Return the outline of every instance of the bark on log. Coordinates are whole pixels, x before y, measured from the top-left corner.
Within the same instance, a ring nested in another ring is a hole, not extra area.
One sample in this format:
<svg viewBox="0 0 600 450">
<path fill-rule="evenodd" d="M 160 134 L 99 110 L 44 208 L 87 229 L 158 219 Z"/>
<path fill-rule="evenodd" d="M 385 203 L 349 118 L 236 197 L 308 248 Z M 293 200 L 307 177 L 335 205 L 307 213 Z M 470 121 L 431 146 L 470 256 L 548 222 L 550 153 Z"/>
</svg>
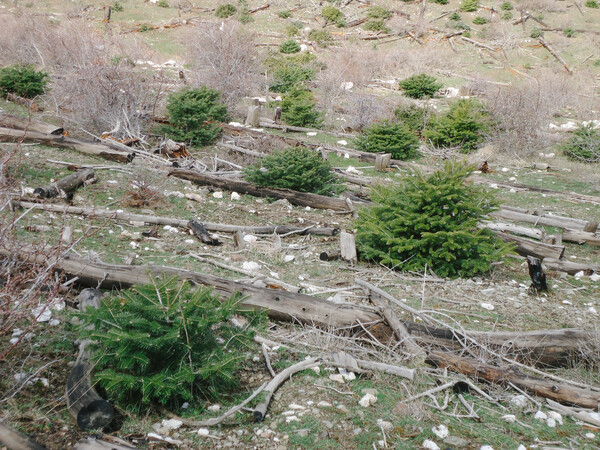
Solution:
<svg viewBox="0 0 600 450">
<path fill-rule="evenodd" d="M 539 37 L 538 40 L 543 47 L 558 61 L 562 64 L 565 69 L 569 74 L 573 74 L 572 70 L 568 65 L 566 61 L 547 43 L 545 41 L 542 37 Z"/>
<path fill-rule="evenodd" d="M 600 234 L 575 230 L 565 229 L 562 234 L 562 240 L 564 241 L 573 242 L 581 244 L 587 243 L 589 245 L 596 246 L 600 246 Z"/>
<path fill-rule="evenodd" d="M 89 168 L 80 170 L 49 185 L 37 188 L 34 190 L 34 194 L 41 198 L 50 198 L 65 194 L 69 194 L 85 183 L 85 182 L 94 178 L 94 169 Z"/>
<path fill-rule="evenodd" d="M 311 193 L 306 193 L 285 189 L 276 189 L 257 186 L 243 180 L 234 180 L 212 175 L 197 172 L 192 170 L 176 169 L 170 171 L 169 176 L 173 176 L 191 181 L 199 185 L 208 185 L 228 190 L 261 197 L 269 197 L 279 199 L 286 199 L 293 204 L 303 206 L 308 206 L 319 209 L 330 209 L 336 211 L 351 212 L 348 208 L 345 200 Z"/>
<path fill-rule="evenodd" d="M 574 230 L 582 231 L 587 227 L 591 227 L 590 222 L 583 220 L 565 217 L 544 214 L 538 215 L 527 213 L 525 210 L 514 208 L 516 210 L 510 210 L 503 207 L 503 209 L 492 212 L 490 215 L 497 218 L 522 222 L 533 223 L 539 225 L 544 225 Z"/>
<path fill-rule="evenodd" d="M 200 222 L 196 220 L 192 220 L 188 222 L 188 227 L 191 229 L 195 236 L 199 238 L 201 242 L 205 243 L 205 244 L 213 246 L 218 246 L 222 244 L 217 238 L 210 235 L 207 230 L 205 226 Z"/>
<path fill-rule="evenodd" d="M 478 228 L 486 228 L 495 231 L 505 232 L 509 232 L 521 235 L 540 240 L 544 240 L 543 239 L 545 233 L 540 229 L 532 228 L 521 226 L 516 225 L 511 223 L 489 222 L 485 222 L 478 224 Z"/>
<path fill-rule="evenodd" d="M 8 93 L 6 96 L 7 100 L 25 107 L 31 112 L 43 111 L 43 107 L 38 104 L 32 99 L 25 98 L 17 95 L 13 93 Z"/>
<path fill-rule="evenodd" d="M 359 320 L 363 324 L 381 321 L 379 315 L 355 305 L 338 304 L 312 296 L 273 289 L 263 288 L 210 275 L 172 267 L 143 265 L 137 266 L 114 265 L 69 254 L 55 261 L 54 270 L 65 273 L 69 277 L 77 276 L 79 285 L 96 287 L 101 280 L 101 289 L 126 288 L 136 284 L 148 284 L 152 277 L 160 277 L 163 273 L 169 276 L 175 276 L 182 280 L 188 280 L 196 284 L 212 287 L 217 295 L 228 298 L 238 291 L 247 296 L 242 303 L 248 306 L 267 309 L 271 319 L 322 325 L 336 327 L 345 327 L 357 325 Z M 0 254 L 15 256 L 32 263 L 52 263 L 47 256 L 24 244 L 16 256 L 13 250 L 0 247 Z"/>
<path fill-rule="evenodd" d="M 319 258 L 321 261 L 331 261 L 340 259 L 341 255 L 341 251 L 339 250 L 332 250 L 328 251 L 325 251 L 320 253 Z"/>
<path fill-rule="evenodd" d="M 557 383 L 541 378 L 527 375 L 513 367 L 502 368 L 482 363 L 474 359 L 456 356 L 449 353 L 434 351 L 428 354 L 427 362 L 440 368 L 448 368 L 476 379 L 481 379 L 496 384 L 502 385 L 510 382 L 520 388 L 536 395 L 556 401 L 562 404 L 573 405 L 597 410 L 600 405 L 600 392 Z"/>
<path fill-rule="evenodd" d="M 29 131 L 16 130 L 8 128 L 0 128 L 0 142 L 37 142 L 50 147 L 65 148 L 77 151 L 82 153 L 100 157 L 108 160 L 126 163 L 131 161 L 136 153 L 127 153 L 123 151 L 118 151 L 106 145 L 94 142 L 88 141 L 57 135 L 52 135 Z"/>
<path fill-rule="evenodd" d="M 525 256 L 533 256 L 542 259 L 547 258 L 560 259 L 564 256 L 565 247 L 543 243 L 535 241 L 503 232 L 496 231 L 492 231 L 493 234 L 497 236 L 505 242 L 514 243 L 518 246 L 515 251 L 520 255 Z"/>
<path fill-rule="evenodd" d="M 39 121 L 30 117 L 24 118 L 8 114 L 0 114 L 0 126 L 3 127 L 36 132 L 47 134 L 61 135 L 65 129 L 45 122 Z"/>
<path fill-rule="evenodd" d="M 175 227 L 188 228 L 189 221 L 187 220 L 156 216 L 121 212 L 114 210 L 109 210 L 58 205 L 54 204 L 42 204 L 20 201 L 14 201 L 12 205 L 24 208 L 31 208 L 61 213 L 80 215 L 90 218 L 110 218 L 130 223 L 133 222 L 143 223 L 146 225 L 169 225 Z M 276 234 L 280 235 L 292 233 L 302 235 L 310 235 L 334 236 L 339 233 L 339 229 L 327 227 L 296 227 L 280 225 L 266 226 L 250 226 L 223 224 L 208 222 L 201 222 L 206 230 L 214 232 L 233 233 L 241 232 L 255 234 Z"/>
<path fill-rule="evenodd" d="M 46 448 L 22 433 L 6 425 L 0 420 L 0 443 L 9 450 L 46 450 Z"/>
<path fill-rule="evenodd" d="M 315 132 L 323 134 L 327 134 L 332 135 L 338 137 L 348 137 L 352 138 L 357 137 L 353 134 L 349 133 L 334 132 L 330 131 L 325 132 L 322 130 L 311 128 L 287 125 L 283 125 L 264 121 L 266 122 L 260 122 L 260 128 L 269 128 L 281 130 L 285 132 L 287 131 L 298 132 Z"/>
<path fill-rule="evenodd" d="M 554 367 L 569 366 L 582 359 L 581 348 L 588 343 L 596 342 L 600 337 L 598 333 L 577 329 L 559 329 L 557 330 L 540 330 L 516 332 L 479 332 L 467 331 L 466 336 L 495 351 L 499 351 L 520 362 L 533 365 Z M 451 331 L 451 330 L 413 322 L 403 321 L 412 336 L 421 344 L 432 345 L 447 351 L 461 350 L 465 341 L 465 335 Z"/>
</svg>

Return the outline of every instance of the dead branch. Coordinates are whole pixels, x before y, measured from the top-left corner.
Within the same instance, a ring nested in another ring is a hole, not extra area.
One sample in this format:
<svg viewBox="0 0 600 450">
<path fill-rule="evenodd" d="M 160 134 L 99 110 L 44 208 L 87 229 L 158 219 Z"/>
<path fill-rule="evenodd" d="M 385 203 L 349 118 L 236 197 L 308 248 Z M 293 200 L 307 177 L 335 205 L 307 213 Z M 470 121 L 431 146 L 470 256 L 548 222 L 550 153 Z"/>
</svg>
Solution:
<svg viewBox="0 0 600 450">
<path fill-rule="evenodd" d="M 573 72 L 564 59 L 559 55 L 558 54 L 543 38 L 544 37 L 539 37 L 538 40 L 543 47 L 558 61 L 562 64 L 565 69 L 569 74 L 573 74 Z"/>
</svg>

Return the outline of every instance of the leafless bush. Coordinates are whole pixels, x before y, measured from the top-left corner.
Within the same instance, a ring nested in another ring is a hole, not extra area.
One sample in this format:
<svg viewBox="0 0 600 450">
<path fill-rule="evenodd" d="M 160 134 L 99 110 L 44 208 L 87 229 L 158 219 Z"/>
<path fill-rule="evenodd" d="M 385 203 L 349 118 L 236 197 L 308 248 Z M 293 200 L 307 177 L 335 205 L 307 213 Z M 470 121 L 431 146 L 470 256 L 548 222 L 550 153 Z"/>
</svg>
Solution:
<svg viewBox="0 0 600 450">
<path fill-rule="evenodd" d="M 143 208 L 163 206 L 167 204 L 165 196 L 163 193 L 165 184 L 164 178 L 162 174 L 156 172 L 140 166 L 134 166 L 130 184 L 124 195 L 123 202 L 124 206 Z"/>
<path fill-rule="evenodd" d="M 393 115 L 393 105 L 388 101 L 382 98 L 373 95 L 353 93 L 347 93 L 347 109 L 350 111 L 348 125 L 351 129 L 359 131 L 375 122 L 385 119 L 390 119 Z"/>
<path fill-rule="evenodd" d="M 530 154 L 549 145 L 552 141 L 547 130 L 553 115 L 557 114 L 572 100 L 575 95 L 569 82 L 564 76 L 547 74 L 535 79 L 529 80 L 520 85 L 510 86 L 489 86 L 485 95 L 488 107 L 497 126 L 495 138 L 499 148 L 517 154 L 523 155 Z"/>
<path fill-rule="evenodd" d="M 222 101 L 230 108 L 234 107 L 241 98 L 248 95 L 257 89 L 260 84 L 257 60 L 257 54 L 254 44 L 254 36 L 244 31 L 234 21 L 226 21 L 219 24 L 204 24 L 195 28 L 186 34 L 184 42 L 187 48 L 189 60 L 193 66 L 192 85 L 199 86 L 204 85 L 222 92 Z"/>
</svg>

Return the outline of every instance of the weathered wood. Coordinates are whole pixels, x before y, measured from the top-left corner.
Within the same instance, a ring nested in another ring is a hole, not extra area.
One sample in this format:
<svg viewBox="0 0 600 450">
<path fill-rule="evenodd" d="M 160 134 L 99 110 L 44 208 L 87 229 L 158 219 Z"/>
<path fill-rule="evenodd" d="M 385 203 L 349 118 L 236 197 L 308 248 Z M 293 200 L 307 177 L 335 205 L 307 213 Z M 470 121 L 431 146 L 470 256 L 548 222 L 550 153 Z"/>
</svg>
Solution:
<svg viewBox="0 0 600 450">
<path fill-rule="evenodd" d="M 260 106 L 251 105 L 248 108 L 247 116 L 245 120 L 245 124 L 254 127 L 258 127 L 260 122 Z"/>
<path fill-rule="evenodd" d="M 594 273 L 592 272 L 600 273 L 600 264 L 584 263 L 578 263 L 549 258 L 545 258 L 543 262 L 548 270 L 553 270 L 557 271 L 566 272 L 572 275 L 582 272 L 587 275 Z"/>
<path fill-rule="evenodd" d="M 31 112 L 36 112 L 43 111 L 44 108 L 37 103 L 32 99 L 25 98 L 17 95 L 13 93 L 8 93 L 6 96 L 7 100 L 25 107 Z"/>
<path fill-rule="evenodd" d="M 41 198 L 49 198 L 56 197 L 60 195 L 64 195 L 66 196 L 70 194 L 79 187 L 85 184 L 85 182 L 94 178 L 94 169 L 90 168 L 78 170 L 78 171 L 54 182 L 47 186 L 39 187 L 34 190 L 34 194 Z"/>
<path fill-rule="evenodd" d="M 520 388 L 539 396 L 553 400 L 562 404 L 573 405 L 597 410 L 600 405 L 600 391 L 594 391 L 558 383 L 541 378 L 527 375 L 513 367 L 502 368 L 482 363 L 475 359 L 456 356 L 448 353 L 433 351 L 428 354 L 427 362 L 439 368 L 448 368 L 476 379 L 481 379 L 496 384 L 503 385 L 510 382 Z"/>
<path fill-rule="evenodd" d="M 539 37 L 538 40 L 543 47 L 558 61 L 562 64 L 565 69 L 569 74 L 573 74 L 573 72 L 564 59 L 547 43 L 544 41 L 543 37 Z"/>
<path fill-rule="evenodd" d="M 94 261 L 71 254 L 65 256 L 54 261 L 49 261 L 47 256 L 23 243 L 16 255 L 13 250 L 0 247 L 0 255 L 12 255 L 32 263 L 54 263 L 54 271 L 62 272 L 68 277 L 79 276 L 78 285 L 96 287 L 100 281 L 101 289 L 126 288 L 136 284 L 149 284 L 152 277 L 158 277 L 164 274 L 177 277 L 181 280 L 188 280 L 193 283 L 212 287 L 216 295 L 228 298 L 238 291 L 245 295 L 244 305 L 267 310 L 271 319 L 307 323 L 335 327 L 357 326 L 359 321 L 364 324 L 381 321 L 378 315 L 357 305 L 338 304 L 316 297 L 274 289 L 262 288 L 249 284 L 234 281 L 207 274 L 172 267 L 141 265 L 137 266 L 115 265 Z"/>
<path fill-rule="evenodd" d="M 169 175 L 188 180 L 202 186 L 207 185 L 223 189 L 261 197 L 269 197 L 279 199 L 286 199 L 293 204 L 303 206 L 308 206 L 319 209 L 330 209 L 336 211 L 350 212 L 345 200 L 326 196 L 283 189 L 277 189 L 258 186 L 243 180 L 235 180 L 190 170 L 178 169 L 169 171 Z"/>
<path fill-rule="evenodd" d="M 31 117 L 24 118 L 8 114 L 0 113 L 0 127 L 12 128 L 22 130 L 27 130 L 47 134 L 60 135 L 64 132 L 64 128 L 34 119 Z"/>
<path fill-rule="evenodd" d="M 391 160 L 391 154 L 378 154 L 377 156 L 376 154 L 375 165 L 375 170 L 380 172 L 385 170 L 388 167 Z"/>
<path fill-rule="evenodd" d="M 581 244 L 586 243 L 593 246 L 600 246 L 600 234 L 596 233 L 587 232 L 567 229 L 564 229 L 562 235 L 563 241 L 575 242 Z"/>
<path fill-rule="evenodd" d="M 493 222 L 484 222 L 479 224 L 478 223 L 478 228 L 486 228 L 494 231 L 509 232 L 521 235 L 540 240 L 543 240 L 545 233 L 540 229 L 526 227 L 513 224 L 509 223 Z"/>
<path fill-rule="evenodd" d="M 82 153 L 100 157 L 108 160 L 126 163 L 131 161 L 134 157 L 136 153 L 128 153 L 124 151 L 118 151 L 104 144 L 58 135 L 53 135 L 30 131 L 16 130 L 8 128 L 0 128 L 0 142 L 37 142 L 50 147 L 65 148 L 77 151 Z"/>
<path fill-rule="evenodd" d="M 0 421 L 0 443 L 9 450 L 46 450 L 46 448 L 31 438 L 7 425 L 2 421 Z"/>
<path fill-rule="evenodd" d="M 79 440 L 72 448 L 74 450 L 134 450 L 137 448 L 132 446 L 121 444 L 116 443 L 112 441 L 109 441 L 94 437 L 87 437 Z"/>
<path fill-rule="evenodd" d="M 341 258 L 352 263 L 356 263 L 357 259 L 357 253 L 355 239 L 355 235 L 351 233 L 344 232 L 343 230 L 340 234 L 340 248 Z"/>
<path fill-rule="evenodd" d="M 109 218 L 122 221 L 129 223 L 135 222 L 147 225 L 168 225 L 181 228 L 188 228 L 189 221 L 188 220 L 165 217 L 131 213 L 115 210 L 110 210 L 67 206 L 52 204 L 46 204 L 18 201 L 13 201 L 13 205 L 25 208 L 30 208 L 55 212 L 79 215 L 90 218 Z M 241 232 L 256 234 L 289 234 L 310 235 L 334 236 L 339 233 L 339 229 L 327 227 L 297 227 L 280 225 L 268 226 L 250 226 L 223 224 L 202 221 L 202 223 L 206 230 L 214 232 L 234 233 Z"/>
<path fill-rule="evenodd" d="M 110 23 L 111 15 L 111 7 L 110 5 L 106 5 L 105 7 L 104 5 L 104 18 L 103 22 L 106 24 L 108 24 Z"/>
<path fill-rule="evenodd" d="M 562 259 L 566 247 L 542 243 L 525 238 L 498 231 L 492 231 L 493 234 L 497 236 L 505 242 L 514 243 L 517 245 L 515 251 L 522 256 L 533 256 L 542 259 L 547 258 Z"/>
<path fill-rule="evenodd" d="M 192 220 L 188 222 L 188 227 L 191 229 L 195 236 L 199 238 L 201 242 L 205 243 L 205 244 L 213 246 L 218 246 L 222 244 L 215 236 L 211 236 L 208 232 L 204 225 L 200 222 L 196 220 Z"/>
<path fill-rule="evenodd" d="M 503 207 L 503 208 L 490 214 L 493 217 L 507 220 L 511 220 L 520 222 L 533 223 L 537 225 L 544 225 L 575 230 L 579 230 L 583 231 L 586 226 L 591 228 L 593 225 L 588 221 L 560 216 L 544 214 L 531 214 L 522 209 L 514 210 Z"/>
<path fill-rule="evenodd" d="M 260 128 L 267 128 L 278 129 L 283 131 L 300 132 L 314 132 L 331 135 L 338 137 L 349 137 L 353 138 L 356 135 L 349 133 L 337 132 L 329 131 L 325 132 L 322 130 L 311 128 L 301 127 L 282 124 L 273 123 L 264 121 L 265 122 L 260 122 Z"/>
<path fill-rule="evenodd" d="M 331 261 L 335 260 L 340 259 L 341 255 L 341 251 L 339 250 L 331 250 L 329 251 L 325 251 L 320 253 L 319 258 L 322 261 Z"/>
<path fill-rule="evenodd" d="M 273 118 L 275 124 L 280 124 L 281 120 L 282 108 L 278 106 L 278 107 L 275 108 L 274 116 L 274 120 Z"/>
<path fill-rule="evenodd" d="M 528 255 L 527 260 L 529 273 L 532 283 L 529 289 L 535 293 L 542 292 L 547 292 L 548 290 L 546 275 L 543 271 L 540 259 Z"/>
</svg>

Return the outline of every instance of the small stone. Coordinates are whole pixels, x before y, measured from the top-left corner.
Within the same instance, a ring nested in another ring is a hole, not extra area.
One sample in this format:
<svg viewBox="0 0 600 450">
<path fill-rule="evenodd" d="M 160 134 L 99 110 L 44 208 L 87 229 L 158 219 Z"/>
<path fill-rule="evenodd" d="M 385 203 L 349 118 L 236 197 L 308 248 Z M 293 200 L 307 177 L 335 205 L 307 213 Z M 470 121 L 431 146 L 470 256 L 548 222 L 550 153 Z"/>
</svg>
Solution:
<svg viewBox="0 0 600 450">
<path fill-rule="evenodd" d="M 443 442 L 451 447 L 461 448 L 466 447 L 469 445 L 469 441 L 466 440 L 455 436 L 447 436 L 449 437 L 445 438 Z"/>
<path fill-rule="evenodd" d="M 592 440 L 596 438 L 594 437 L 596 437 L 594 433 L 589 432 L 585 434 L 585 436 L 586 438 Z"/>
<path fill-rule="evenodd" d="M 346 140 L 340 140 L 338 141 L 337 142 L 338 145 L 346 146 L 348 144 Z"/>
<path fill-rule="evenodd" d="M 294 260 L 295 258 L 295 256 L 293 255 L 285 255 L 284 258 L 284 262 L 290 262 Z"/>
<path fill-rule="evenodd" d="M 213 197 L 219 199 L 223 198 L 223 192 L 219 191 L 213 193 Z"/>
<path fill-rule="evenodd" d="M 247 271 L 254 272 L 258 272 L 261 268 L 261 266 L 257 263 L 253 261 L 244 261 L 242 265 L 242 269 Z"/>
<path fill-rule="evenodd" d="M 600 274 L 595 273 L 591 275 L 590 274 L 589 280 L 595 282 L 600 281 Z"/>
<path fill-rule="evenodd" d="M 307 136 L 316 136 L 317 134 L 317 132 L 307 132 L 307 134 L 306 132 Z"/>
<path fill-rule="evenodd" d="M 377 402 L 377 397 L 371 394 L 365 394 L 359 401 L 359 405 L 366 408 L 373 404 Z"/>
<path fill-rule="evenodd" d="M 52 317 L 52 313 L 50 309 L 47 305 L 39 305 L 39 306 L 35 308 L 32 310 L 32 314 L 36 321 L 41 323 L 42 322 L 49 322 Z"/>
<path fill-rule="evenodd" d="M 289 408 L 293 410 L 302 410 L 307 409 L 304 406 L 293 403 L 289 405 Z"/>
<path fill-rule="evenodd" d="M 241 198 L 240 194 L 239 194 L 236 192 L 232 192 L 231 195 L 231 200 L 240 200 Z"/>
<path fill-rule="evenodd" d="M 555 411 L 549 411 L 548 414 L 549 419 L 552 419 L 556 421 L 559 425 L 563 425 L 563 421 L 562 416 L 561 414 Z"/>
<path fill-rule="evenodd" d="M 206 428 L 200 428 L 197 432 L 198 435 L 201 436 L 208 436 L 209 434 L 209 430 Z"/>
<path fill-rule="evenodd" d="M 377 425 L 379 426 L 384 430 L 382 431 L 388 432 L 392 430 L 393 429 L 393 425 L 391 422 L 382 420 L 383 419 L 378 419 L 377 421 Z"/>
<path fill-rule="evenodd" d="M 448 437 L 449 433 L 448 427 L 442 424 L 441 424 L 436 427 L 432 427 L 432 431 L 438 438 L 443 439 L 447 437 Z"/>
<path fill-rule="evenodd" d="M 375 396 L 379 394 L 378 390 L 373 388 L 365 388 L 360 391 L 364 394 L 370 394 Z"/>
<path fill-rule="evenodd" d="M 297 417 L 294 415 L 286 417 L 286 423 L 290 423 L 295 421 L 299 421 L 298 417 Z"/>
<path fill-rule="evenodd" d="M 528 405 L 528 401 L 527 396 L 519 394 L 521 395 L 516 395 L 512 397 L 511 396 L 510 403 L 514 406 L 520 408 L 524 408 Z"/>
<path fill-rule="evenodd" d="M 593 307 L 589 307 L 587 311 L 592 314 L 597 314 L 597 310 Z"/>
<path fill-rule="evenodd" d="M 257 242 L 258 238 L 257 236 L 250 234 L 246 234 L 248 235 L 244 235 L 243 240 L 248 243 L 253 243 Z"/>
<path fill-rule="evenodd" d="M 332 407 L 333 405 L 331 403 L 324 401 L 319 401 L 317 404 L 318 407 L 323 408 L 328 407 Z"/>
<path fill-rule="evenodd" d="M 492 446 L 488 445 L 484 445 L 480 447 L 480 450 L 494 450 Z"/>
<path fill-rule="evenodd" d="M 547 418 L 546 421 L 547 426 L 551 428 L 555 428 L 556 426 L 556 420 L 552 418 Z"/>
<path fill-rule="evenodd" d="M 214 404 L 206 408 L 210 411 L 219 411 L 221 409 L 221 405 L 217 404 Z"/>
<path fill-rule="evenodd" d="M 358 435 L 362 433 L 362 429 L 361 428 L 357 428 L 353 430 L 353 434 L 356 435 Z"/>
<path fill-rule="evenodd" d="M 333 428 L 334 424 L 332 422 L 325 420 L 321 422 L 329 429 Z"/>
<path fill-rule="evenodd" d="M 430 440 L 426 440 L 422 443 L 422 447 L 429 450 L 439 450 L 440 448 L 436 443 Z"/>
<path fill-rule="evenodd" d="M 494 305 L 493 305 L 489 303 L 481 303 L 480 306 L 485 309 L 491 311 L 493 311 L 495 309 Z"/>
<path fill-rule="evenodd" d="M 508 414 L 503 416 L 500 418 L 504 420 L 508 423 L 512 423 L 516 421 L 516 416 L 511 414 Z"/>
<path fill-rule="evenodd" d="M 541 411 L 537 411 L 534 416 L 535 419 L 540 420 L 545 420 L 548 418 L 547 414 Z"/>
<path fill-rule="evenodd" d="M 330 380 L 335 381 L 341 384 L 345 383 L 344 382 L 344 379 L 342 375 L 340 374 L 332 374 L 328 376 Z"/>
<path fill-rule="evenodd" d="M 311 368 L 318 376 L 320 373 L 320 368 L 319 366 L 316 366 Z"/>
<path fill-rule="evenodd" d="M 521 443 L 517 449 L 518 450 L 528 450 L 526 449 L 528 448 L 523 445 Z"/>
</svg>

